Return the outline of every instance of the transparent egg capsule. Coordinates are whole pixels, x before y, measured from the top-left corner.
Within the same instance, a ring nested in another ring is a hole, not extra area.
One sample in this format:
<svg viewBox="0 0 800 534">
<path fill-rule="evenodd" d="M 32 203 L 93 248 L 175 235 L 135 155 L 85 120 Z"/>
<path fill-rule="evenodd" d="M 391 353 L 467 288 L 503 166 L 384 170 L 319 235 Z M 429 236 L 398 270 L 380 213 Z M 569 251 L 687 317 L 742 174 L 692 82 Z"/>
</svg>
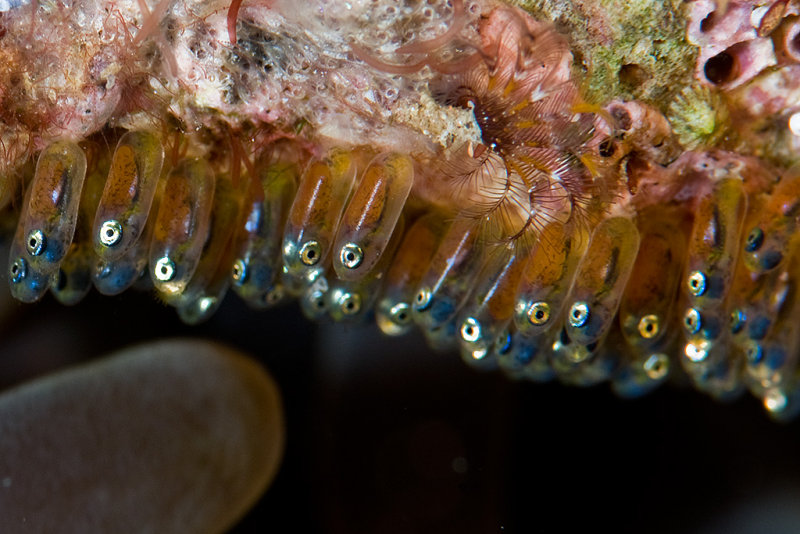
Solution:
<svg viewBox="0 0 800 534">
<path fill-rule="evenodd" d="M 376 321 L 380 329 L 387 335 L 400 335 L 410 330 L 412 326 L 412 303 L 418 286 L 429 265 L 441 239 L 445 226 L 441 216 L 434 213 L 423 216 L 414 223 L 406 234 L 388 270 L 376 308 Z"/>
<path fill-rule="evenodd" d="M 695 388 L 719 400 L 730 400 L 740 395 L 744 389 L 743 372 L 744 358 L 732 345 L 729 333 L 725 332 L 718 338 L 711 340 L 698 336 L 683 340 L 679 353 L 681 365 L 691 379 Z"/>
<path fill-rule="evenodd" d="M 753 210 L 754 216 L 748 218 L 744 231 L 743 259 L 746 266 L 754 272 L 765 272 L 775 268 L 784 260 L 784 253 L 792 236 L 797 230 L 797 219 L 800 213 L 800 168 L 795 166 L 784 174 L 758 210 Z"/>
<path fill-rule="evenodd" d="M 354 286 L 341 285 L 335 284 L 327 294 L 326 307 L 331 317 L 334 321 L 356 321 L 362 319 L 369 309 L 369 295 L 365 288 Z"/>
<path fill-rule="evenodd" d="M 670 222 L 670 217 L 660 217 L 652 213 L 643 213 L 640 218 L 643 222 L 640 230 L 641 240 L 634 266 L 623 294 L 619 309 L 620 326 L 628 344 L 633 347 L 645 349 L 657 347 L 675 322 L 671 320 L 675 314 L 678 290 L 683 274 L 683 266 L 686 256 L 686 244 L 683 231 Z"/>
<path fill-rule="evenodd" d="M 423 334 L 429 347 L 436 351 L 444 352 L 456 349 L 458 345 L 457 339 L 460 333 L 454 317 L 453 319 L 445 323 L 435 327 L 422 329 Z"/>
<path fill-rule="evenodd" d="M 113 154 L 108 175 L 96 215 L 94 219 L 92 232 L 94 248 L 97 254 L 102 260 L 111 261 L 122 257 L 141 236 L 149 216 L 164 162 L 164 151 L 159 137 L 153 133 L 145 131 L 129 131 L 122 135 Z"/>
<path fill-rule="evenodd" d="M 796 319 L 800 311 L 800 244 L 795 240 L 794 245 L 786 252 L 787 260 L 780 270 L 768 273 L 764 278 L 781 280 L 781 298 L 777 299 L 768 292 L 765 299 L 776 308 L 769 328 L 758 328 L 753 336 L 752 328 L 744 329 L 745 333 L 737 338 L 738 346 L 744 355 L 745 374 L 750 391 L 757 397 L 762 397 L 769 389 L 778 389 L 785 390 L 795 382 L 798 370 L 798 359 L 800 355 L 800 329 L 797 328 Z"/>
<path fill-rule="evenodd" d="M 301 310 L 306 317 L 311 320 L 318 320 L 326 316 L 328 312 L 327 296 L 330 288 L 326 274 L 322 274 L 316 278 L 310 285 L 306 287 L 299 300 Z"/>
<path fill-rule="evenodd" d="M 522 378 L 522 371 L 527 364 L 531 362 L 538 352 L 538 347 L 529 347 L 534 350 L 515 350 L 515 339 L 514 335 L 518 333 L 511 322 L 500 333 L 492 349 L 492 356 L 506 375 L 513 379 L 518 379 Z"/>
<path fill-rule="evenodd" d="M 147 271 L 150 239 L 148 239 L 152 234 L 152 229 L 155 225 L 154 217 L 147 224 L 141 239 L 120 257 L 114 260 L 103 260 L 96 257 L 92 274 L 92 280 L 95 288 L 99 293 L 109 296 L 120 294 L 135 284 Z"/>
<path fill-rule="evenodd" d="M 597 344 L 607 333 L 617 313 L 618 307 L 637 255 L 640 241 L 639 233 L 633 221 L 624 217 L 612 217 L 601 222 L 595 230 L 585 253 L 577 269 L 566 307 L 566 329 L 569 337 L 579 345 Z"/>
<path fill-rule="evenodd" d="M 340 279 L 356 281 L 368 276 L 381 257 L 395 231 L 395 227 L 401 215 L 414 181 L 414 164 L 409 156 L 398 154 L 387 154 L 376 157 L 365 169 L 342 216 L 336 236 L 332 261 L 335 272 Z"/>
<path fill-rule="evenodd" d="M 584 345 L 571 340 L 565 329 L 561 329 L 556 339 L 552 342 L 551 363 L 556 375 L 561 382 L 572 385 L 581 386 L 590 386 L 609 380 L 618 364 L 619 353 L 596 342 Z"/>
<path fill-rule="evenodd" d="M 59 302 L 64 305 L 74 305 L 80 302 L 89 292 L 92 287 L 92 265 L 95 258 L 92 248 L 88 243 L 73 244 L 56 272 L 51 275 L 50 291 Z"/>
<path fill-rule="evenodd" d="M 744 351 L 751 341 L 761 341 L 770 336 L 776 325 L 781 310 L 786 306 L 791 306 L 789 301 L 794 292 L 792 276 L 789 270 L 789 262 L 784 262 L 779 268 L 764 272 L 754 272 L 739 263 L 729 301 L 731 310 L 730 326 L 734 344 Z"/>
<path fill-rule="evenodd" d="M 625 397 L 636 397 L 655 389 L 666 380 L 673 366 L 668 356 L 677 352 L 681 329 L 676 319 L 678 289 L 682 281 L 686 250 L 685 230 L 674 225 L 673 221 L 685 220 L 681 213 L 663 212 L 656 213 L 648 212 L 640 214 L 640 229 L 641 241 L 635 264 L 622 298 L 619 311 L 619 324 L 626 346 L 621 348 L 621 366 L 614 378 L 612 386 L 616 393 Z"/>
<path fill-rule="evenodd" d="M 460 334 L 459 340 L 462 357 L 468 364 L 483 367 L 497 365 L 492 349 L 512 318 L 517 290 L 524 270 L 529 259 L 530 248 L 522 245 L 510 248 L 498 247 L 488 252 L 488 257 L 478 276 L 472 293 L 459 314 Z"/>
<path fill-rule="evenodd" d="M 330 263 L 330 254 L 338 225 L 355 182 L 360 158 L 358 154 L 337 149 L 330 152 L 322 159 L 313 161 L 307 166 L 300 179 L 296 194 L 290 208 L 283 236 L 282 255 L 287 277 L 300 280 L 297 286 L 303 289 L 319 275 L 319 266 Z"/>
<path fill-rule="evenodd" d="M 454 319 L 467 297 L 481 266 L 483 247 L 479 245 L 478 235 L 481 228 L 476 221 L 468 219 L 456 219 L 447 230 L 434 256 L 426 273 L 423 277 L 412 305 L 413 320 L 424 330 L 433 330 Z"/>
<path fill-rule="evenodd" d="M 394 256 L 403 237 L 404 221 L 402 216 L 382 256 L 368 277 L 358 280 L 345 280 L 334 278 L 330 280 L 330 286 L 326 296 L 326 308 L 331 318 L 335 321 L 358 322 L 372 318 L 374 306 L 390 265 L 393 263 Z"/>
<path fill-rule="evenodd" d="M 584 252 L 588 238 L 573 234 L 563 224 L 553 223 L 543 229 L 534 247 L 530 260 L 523 275 L 517 295 L 514 313 L 514 319 L 517 330 L 523 335 L 532 337 L 561 327 L 557 320 L 561 315 L 579 261 Z"/>
<path fill-rule="evenodd" d="M 546 382 L 552 380 L 555 374 L 550 362 L 550 349 L 552 341 L 548 343 L 548 336 L 545 334 L 529 337 L 516 330 L 512 323 L 508 331 L 509 339 L 505 339 L 502 334 L 496 343 L 494 351 L 501 369 L 513 378 L 520 378 L 537 382 Z"/>
<path fill-rule="evenodd" d="M 30 303 L 39 300 L 46 292 L 50 284 L 52 273 L 48 274 L 43 273 L 30 264 L 27 258 L 27 252 L 23 247 L 23 225 L 18 224 L 9 252 L 9 264 L 7 274 L 11 293 L 13 297 L 23 302 Z"/>
<path fill-rule="evenodd" d="M 213 313 L 221 302 L 220 292 L 229 286 L 218 279 L 224 273 L 225 280 L 229 279 L 230 267 L 233 254 L 231 241 L 236 221 L 239 215 L 239 202 L 230 180 L 222 176 L 216 183 L 210 226 L 206 243 L 205 242 L 199 262 L 190 280 L 182 292 L 178 294 L 165 296 L 166 302 L 179 310 L 179 315 L 188 317 L 193 325 L 207 318 Z M 215 289 L 208 290 L 213 284 Z"/>
<path fill-rule="evenodd" d="M 101 294 L 110 296 L 119 294 L 145 280 L 149 280 L 148 268 L 150 247 L 155 226 L 160 202 L 166 182 L 162 180 L 158 183 L 156 195 L 151 208 L 152 215 L 147 220 L 139 239 L 121 256 L 113 260 L 106 260 L 96 257 L 92 273 L 92 279 L 95 289 Z"/>
<path fill-rule="evenodd" d="M 77 221 L 79 204 L 87 167 L 86 156 L 80 147 L 70 141 L 59 141 L 51 144 L 40 153 L 33 178 L 26 194 L 9 258 L 9 278 L 13 295 L 24 302 L 32 302 L 38 300 L 48 288 L 52 274 L 57 271 L 72 242 Z"/>
<path fill-rule="evenodd" d="M 628 356 L 616 372 L 612 382 L 612 389 L 618 396 L 629 398 L 639 397 L 650 392 L 665 382 L 671 371 L 672 363 L 667 353 L 661 352 L 649 352 L 645 357 L 635 356 Z"/>
<path fill-rule="evenodd" d="M 181 320 L 185 323 L 191 325 L 201 324 L 209 319 L 214 315 L 221 304 L 228 289 L 229 283 L 226 270 L 223 277 L 218 280 L 220 285 L 210 286 L 200 293 L 195 294 L 193 297 L 185 299 L 176 307 L 176 311 Z"/>
<path fill-rule="evenodd" d="M 690 301 L 705 308 L 706 304 L 718 304 L 723 302 L 729 291 L 738 255 L 742 228 L 747 206 L 747 196 L 744 191 L 741 181 L 729 178 L 721 180 L 708 195 L 702 198 L 696 211 L 687 254 L 687 267 L 685 273 L 685 290 Z"/>
<path fill-rule="evenodd" d="M 47 291 L 51 282 L 51 278 L 52 274 L 45 274 L 33 268 L 22 255 L 19 251 L 12 247 L 11 252 L 13 256 L 10 260 L 9 265 L 8 275 L 12 296 L 18 300 L 28 303 L 34 302 L 40 299 Z"/>
<path fill-rule="evenodd" d="M 109 163 L 106 151 L 89 149 L 88 170 L 82 191 L 73 242 L 57 271 L 51 275 L 50 291 L 59 302 L 65 305 L 74 305 L 81 301 L 88 293 L 92 286 L 92 276 L 96 260 L 91 242 L 92 236 L 92 225 L 106 178 Z"/>
<path fill-rule="evenodd" d="M 156 289 L 166 297 L 176 295 L 182 292 L 190 280 L 199 262 L 203 247 L 209 234 L 211 212 L 214 198 L 215 176 L 208 163 L 199 159 L 185 160 L 172 170 L 165 184 L 153 232 L 149 254 L 150 277 Z"/>
<path fill-rule="evenodd" d="M 692 378 L 696 388 L 719 401 L 728 402 L 740 397 L 745 390 L 745 384 L 743 370 L 744 364 L 742 358 L 738 357 L 717 358 L 712 354 L 708 361 L 714 362 L 713 365 L 707 366 L 702 373 L 692 373 Z M 720 344 L 723 351 L 728 351 L 728 355 L 732 354 L 730 348 Z"/>
<path fill-rule="evenodd" d="M 705 379 L 712 373 L 726 377 L 717 381 L 722 384 L 727 382 L 729 377 L 721 360 L 727 359 L 728 349 L 730 345 L 730 303 L 728 298 L 732 285 L 739 249 L 743 224 L 747 211 L 747 196 L 739 179 L 724 178 L 715 184 L 712 190 L 701 198 L 696 211 L 687 251 L 687 263 L 684 273 L 683 294 L 682 301 L 687 304 L 682 313 L 686 344 L 681 359 L 684 369 L 693 376 L 697 384 L 711 382 Z M 711 389 L 726 389 L 725 385 Z"/>
<path fill-rule="evenodd" d="M 202 286 L 198 285 L 196 290 L 190 292 L 176 307 L 177 315 L 186 323 L 192 325 L 201 323 L 209 319 L 221 305 L 230 285 L 230 260 L 233 254 L 233 250 L 229 247 L 227 251 L 223 253 L 222 257 L 218 264 L 215 272 L 205 280 Z"/>
<path fill-rule="evenodd" d="M 236 230 L 235 245 L 235 259 L 231 274 L 231 282 L 233 290 L 250 305 L 257 308 L 265 308 L 277 303 L 275 297 L 283 265 L 281 259 L 281 246 L 287 217 L 295 195 L 299 170 L 295 164 L 278 160 L 265 163 L 254 180 L 244 202 L 244 212 Z"/>
</svg>

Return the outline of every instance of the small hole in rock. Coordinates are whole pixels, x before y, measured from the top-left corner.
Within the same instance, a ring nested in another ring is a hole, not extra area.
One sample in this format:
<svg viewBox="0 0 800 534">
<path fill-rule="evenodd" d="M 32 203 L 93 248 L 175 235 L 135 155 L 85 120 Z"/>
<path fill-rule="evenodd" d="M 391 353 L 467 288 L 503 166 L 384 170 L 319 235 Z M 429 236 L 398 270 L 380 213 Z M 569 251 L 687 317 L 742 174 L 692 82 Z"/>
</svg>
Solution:
<svg viewBox="0 0 800 534">
<path fill-rule="evenodd" d="M 600 143 L 599 148 L 599 152 L 600 156 L 605 157 L 610 157 L 614 155 L 615 151 L 615 146 L 611 139 L 606 139 Z"/>
<path fill-rule="evenodd" d="M 724 51 L 707 60 L 704 69 L 705 76 L 710 82 L 716 85 L 722 84 L 730 81 L 735 77 L 736 65 L 735 57 Z"/>
<path fill-rule="evenodd" d="M 790 47 L 793 53 L 800 55 L 800 32 L 798 32 L 791 40 L 789 44 Z"/>
<path fill-rule="evenodd" d="M 630 87 L 638 87 L 647 81 L 649 77 L 648 72 L 644 68 L 637 64 L 625 64 L 619 69 L 618 76 L 621 83 Z"/>
<path fill-rule="evenodd" d="M 711 31 L 715 23 L 715 11 L 710 12 L 701 22 L 700 27 L 700 31 L 704 33 Z"/>
</svg>

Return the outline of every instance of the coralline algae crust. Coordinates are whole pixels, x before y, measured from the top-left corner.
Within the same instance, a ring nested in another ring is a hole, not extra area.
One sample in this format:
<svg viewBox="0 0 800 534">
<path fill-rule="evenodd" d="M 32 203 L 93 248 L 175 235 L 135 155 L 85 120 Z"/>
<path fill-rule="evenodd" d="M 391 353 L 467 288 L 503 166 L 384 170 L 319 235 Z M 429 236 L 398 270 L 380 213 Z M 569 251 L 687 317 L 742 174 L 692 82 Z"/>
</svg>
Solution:
<svg viewBox="0 0 800 534">
<path fill-rule="evenodd" d="M 61 10 L 54 4 L 41 4 L 33 20 L 28 9 L 14 9 L 3 15 L 5 67 L 0 68 L 0 97 L 7 108 L 25 103 L 25 113 L 6 118 L 0 137 L 6 150 L 5 166 L 13 168 L 32 149 L 39 149 L 60 136 L 80 139 L 107 125 L 129 128 L 152 126 L 167 108 L 187 133 L 202 127 L 218 129 L 221 123 L 235 130 L 266 124 L 290 131 L 300 120 L 311 126 L 303 133 L 343 144 L 368 142 L 387 149 L 429 152 L 467 138 L 478 139 L 468 111 L 434 103 L 426 91 L 430 68 L 399 76 L 375 70 L 353 59 L 349 44 L 355 42 L 378 54 L 414 39 L 430 36 L 445 28 L 454 14 L 442 1 L 414 7 L 374 2 L 271 2 L 269 6 L 242 6 L 237 26 L 238 47 L 231 47 L 227 27 L 228 2 L 171 3 L 147 2 L 148 16 L 141 11 L 146 2 L 80 0 Z M 465 41 L 476 41 L 477 8 L 461 34 Z M 30 37 L 31 24 L 47 29 L 37 40 Z"/>
<path fill-rule="evenodd" d="M 428 67 L 397 74 L 372 68 L 355 58 L 351 45 L 356 44 L 390 65 L 412 65 L 421 55 L 397 53 L 405 45 L 443 35 L 458 16 L 467 19 L 453 40 L 457 51 L 480 41 L 477 26 L 498 4 L 492 1 L 457 2 L 461 15 L 445 1 L 419 3 L 323 1 L 295 3 L 282 0 L 240 7 L 237 26 L 238 46 L 230 46 L 227 20 L 229 3 L 218 1 L 188 3 L 78 0 L 67 5 L 41 1 L 34 17 L 24 5 L 3 12 L 2 59 L 0 70 L 0 99 L 4 108 L 0 140 L 5 151 L 2 166 L 6 173 L 52 140 L 63 137 L 80 139 L 106 126 L 151 127 L 169 111 L 184 132 L 225 126 L 238 131 L 265 124 L 289 132 L 300 123 L 310 126 L 303 134 L 321 142 L 355 144 L 368 142 L 387 149 L 433 153 L 479 137 L 467 111 L 435 102 L 429 84 L 435 73 Z M 691 2 L 514 1 L 540 20 L 549 21 L 568 38 L 584 97 L 602 106 L 613 98 L 640 99 L 663 112 L 688 148 L 716 145 L 786 163 L 794 161 L 795 139 L 765 132 L 764 123 L 798 108 L 798 69 L 791 65 L 793 29 L 794 7 L 787 8 L 773 38 L 758 36 L 759 26 L 773 1 L 729 2 L 723 15 L 710 0 Z M 726 50 L 735 56 L 736 81 L 715 83 L 706 79 L 708 61 Z M 760 126 L 741 130 L 740 115 Z M 733 113 L 711 111 L 734 107 Z"/>
</svg>

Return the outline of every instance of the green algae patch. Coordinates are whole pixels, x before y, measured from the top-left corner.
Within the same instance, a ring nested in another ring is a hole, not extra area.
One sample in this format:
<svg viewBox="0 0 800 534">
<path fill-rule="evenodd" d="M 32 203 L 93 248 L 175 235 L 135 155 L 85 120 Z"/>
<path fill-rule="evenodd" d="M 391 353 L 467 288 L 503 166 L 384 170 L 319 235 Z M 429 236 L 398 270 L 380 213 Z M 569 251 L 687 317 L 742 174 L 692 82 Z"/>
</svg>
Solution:
<svg viewBox="0 0 800 534">
<path fill-rule="evenodd" d="M 569 39 L 575 59 L 575 68 L 584 74 L 584 97 L 590 102 L 602 104 L 614 98 L 646 100 L 667 114 L 670 104 L 681 91 L 692 82 L 697 53 L 697 48 L 686 41 L 686 12 L 683 1 L 675 0 L 644 0 L 621 2 L 612 0 L 563 2 L 563 0 L 514 0 L 513 3 L 525 9 L 537 19 L 553 21 L 557 30 Z"/>
</svg>

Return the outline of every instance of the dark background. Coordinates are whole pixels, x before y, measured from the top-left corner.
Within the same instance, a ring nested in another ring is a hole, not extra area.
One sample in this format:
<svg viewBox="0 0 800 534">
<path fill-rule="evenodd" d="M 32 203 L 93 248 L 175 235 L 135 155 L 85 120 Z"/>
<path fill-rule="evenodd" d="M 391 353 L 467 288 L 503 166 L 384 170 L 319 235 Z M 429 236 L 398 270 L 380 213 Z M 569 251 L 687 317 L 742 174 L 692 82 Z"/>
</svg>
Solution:
<svg viewBox="0 0 800 534">
<path fill-rule="evenodd" d="M 0 387 L 4 388 L 30 377 L 140 341 L 163 337 L 188 336 L 219 340 L 249 352 L 270 369 L 283 391 L 289 436 L 284 463 L 270 490 L 233 532 L 418 533 L 560 532 L 607 527 L 616 532 L 800 532 L 800 421 L 785 426 L 771 422 L 749 395 L 723 406 L 689 389 L 668 385 L 642 399 L 621 400 L 604 387 L 582 390 L 555 384 L 515 383 L 499 373 L 480 373 L 465 366 L 456 355 L 430 352 L 417 334 L 395 339 L 383 337 L 374 326 L 356 327 L 308 323 L 293 304 L 269 312 L 253 312 L 231 295 L 211 322 L 196 328 L 181 324 L 174 312 L 143 293 L 128 292 L 114 299 L 92 294 L 76 308 L 61 307 L 49 297 L 34 307 L 9 301 L 0 306 L 3 318 L 0 334 Z"/>
</svg>

